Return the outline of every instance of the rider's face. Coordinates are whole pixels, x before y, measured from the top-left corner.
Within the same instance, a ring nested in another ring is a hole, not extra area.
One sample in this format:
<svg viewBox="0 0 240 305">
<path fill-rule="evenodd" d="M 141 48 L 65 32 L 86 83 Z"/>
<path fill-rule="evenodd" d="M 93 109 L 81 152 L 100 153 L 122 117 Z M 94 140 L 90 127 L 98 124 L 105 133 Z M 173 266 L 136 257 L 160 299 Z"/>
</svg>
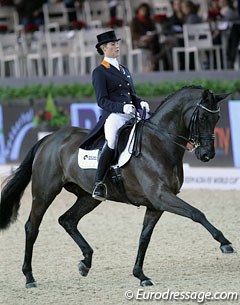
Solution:
<svg viewBox="0 0 240 305">
<path fill-rule="evenodd" d="M 117 58 L 119 55 L 120 54 L 119 43 L 120 42 L 116 41 L 114 42 L 110 42 L 106 44 L 103 45 L 102 48 L 103 51 L 105 56 L 111 58 Z"/>
</svg>

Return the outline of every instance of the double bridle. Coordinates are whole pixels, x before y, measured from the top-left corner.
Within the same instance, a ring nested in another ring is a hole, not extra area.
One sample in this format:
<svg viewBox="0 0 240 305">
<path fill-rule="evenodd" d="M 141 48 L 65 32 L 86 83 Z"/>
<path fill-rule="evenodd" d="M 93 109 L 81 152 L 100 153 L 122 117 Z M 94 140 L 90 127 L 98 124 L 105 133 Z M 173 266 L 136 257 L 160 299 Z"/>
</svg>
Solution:
<svg viewBox="0 0 240 305">
<path fill-rule="evenodd" d="M 189 127 L 190 133 L 188 138 L 185 137 L 180 135 L 173 135 L 179 139 L 186 141 L 186 146 L 183 145 L 174 140 L 170 140 L 178 146 L 185 150 L 192 152 L 193 151 L 201 145 L 201 139 L 206 140 L 214 140 L 216 135 L 212 134 L 201 134 L 199 128 L 199 110 L 200 108 L 212 114 L 215 114 L 220 112 L 220 107 L 217 108 L 219 109 L 213 110 L 208 108 L 202 105 L 203 100 L 201 97 L 201 100 L 197 103 L 190 120 Z M 148 125 L 155 131 L 159 132 L 159 128 L 154 124 L 152 122 L 143 120 Z M 171 137 L 171 134 L 167 134 L 170 135 Z"/>
<path fill-rule="evenodd" d="M 206 140 L 213 140 L 215 139 L 215 135 L 214 134 L 210 134 L 204 135 L 200 133 L 199 128 L 199 110 L 200 108 L 212 114 L 215 114 L 220 112 L 220 108 L 218 106 L 218 109 L 214 110 L 212 110 L 202 105 L 203 99 L 201 99 L 199 103 L 198 102 L 193 112 L 189 125 L 190 134 L 188 139 L 186 139 L 187 141 L 191 146 L 191 148 L 187 147 L 185 147 L 185 149 L 192 152 L 193 151 L 201 145 L 201 139 Z"/>
</svg>

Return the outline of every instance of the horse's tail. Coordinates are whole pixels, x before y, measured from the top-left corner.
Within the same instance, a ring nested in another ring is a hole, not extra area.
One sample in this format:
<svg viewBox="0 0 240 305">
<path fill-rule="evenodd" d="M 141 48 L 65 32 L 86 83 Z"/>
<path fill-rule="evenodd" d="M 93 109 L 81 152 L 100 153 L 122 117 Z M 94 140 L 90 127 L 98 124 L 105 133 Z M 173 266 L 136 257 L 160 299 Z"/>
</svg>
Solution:
<svg viewBox="0 0 240 305">
<path fill-rule="evenodd" d="M 17 218 L 20 205 L 20 201 L 24 191 L 31 179 L 32 173 L 32 164 L 37 150 L 43 141 L 45 139 L 43 138 L 34 145 L 28 153 L 27 155 L 20 165 L 10 177 L 8 177 L 5 185 L 2 190 L 1 194 L 0 209 L 0 230 L 8 228 L 10 224 L 14 222 Z"/>
</svg>

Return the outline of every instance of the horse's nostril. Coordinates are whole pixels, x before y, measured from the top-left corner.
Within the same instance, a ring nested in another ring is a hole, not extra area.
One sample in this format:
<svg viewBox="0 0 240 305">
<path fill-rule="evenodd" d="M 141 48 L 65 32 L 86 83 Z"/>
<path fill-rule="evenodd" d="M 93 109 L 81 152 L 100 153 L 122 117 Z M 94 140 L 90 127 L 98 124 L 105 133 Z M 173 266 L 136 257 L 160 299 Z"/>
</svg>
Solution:
<svg viewBox="0 0 240 305">
<path fill-rule="evenodd" d="M 211 158 L 207 155 L 205 153 L 202 157 L 202 159 L 204 162 L 208 162 L 210 159 Z"/>
</svg>

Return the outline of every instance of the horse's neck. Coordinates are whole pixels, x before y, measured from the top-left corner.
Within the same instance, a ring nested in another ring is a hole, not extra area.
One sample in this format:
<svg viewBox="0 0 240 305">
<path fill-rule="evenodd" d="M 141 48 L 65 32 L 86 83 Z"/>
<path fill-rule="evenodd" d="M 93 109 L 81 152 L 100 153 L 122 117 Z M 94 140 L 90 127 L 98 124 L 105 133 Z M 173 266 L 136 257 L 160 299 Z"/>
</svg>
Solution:
<svg viewBox="0 0 240 305">
<path fill-rule="evenodd" d="M 158 109 L 151 118 L 150 121 L 154 125 L 160 127 L 158 128 L 167 132 L 165 133 L 172 133 L 170 134 L 177 133 L 175 134 L 183 133 L 187 133 L 186 129 L 183 115 L 184 111 L 184 106 L 178 103 L 179 102 L 171 103 L 167 102 L 169 103 L 164 107 L 159 107 Z"/>
<path fill-rule="evenodd" d="M 150 118 L 148 122 L 146 122 L 146 127 L 144 130 L 145 137 L 143 143 L 144 149 L 151 154 L 157 168 L 159 161 L 161 164 L 162 160 L 167 160 L 169 168 L 176 168 L 181 172 L 182 165 L 182 161 L 184 156 L 186 143 L 186 138 L 188 138 L 188 134 L 186 129 L 179 115 L 174 115 L 177 118 L 173 118 L 173 113 L 171 112 L 165 112 L 165 110 L 160 113 Z M 160 153 L 161 157 L 157 157 Z"/>
</svg>

